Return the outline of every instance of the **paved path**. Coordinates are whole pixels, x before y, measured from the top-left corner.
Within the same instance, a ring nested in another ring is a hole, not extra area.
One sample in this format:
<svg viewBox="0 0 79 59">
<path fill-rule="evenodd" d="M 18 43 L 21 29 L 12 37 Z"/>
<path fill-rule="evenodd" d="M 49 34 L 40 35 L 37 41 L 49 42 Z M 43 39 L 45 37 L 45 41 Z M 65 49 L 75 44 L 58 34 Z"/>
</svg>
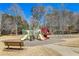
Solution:
<svg viewBox="0 0 79 59">
<path fill-rule="evenodd" d="M 54 49 L 52 50 L 55 50 L 61 54 L 61 55 L 66 56 L 79 56 L 79 52 L 77 53 L 73 51 L 79 51 L 79 48 L 69 47 L 56 45 L 52 44 L 49 44 L 44 46 Z"/>
</svg>

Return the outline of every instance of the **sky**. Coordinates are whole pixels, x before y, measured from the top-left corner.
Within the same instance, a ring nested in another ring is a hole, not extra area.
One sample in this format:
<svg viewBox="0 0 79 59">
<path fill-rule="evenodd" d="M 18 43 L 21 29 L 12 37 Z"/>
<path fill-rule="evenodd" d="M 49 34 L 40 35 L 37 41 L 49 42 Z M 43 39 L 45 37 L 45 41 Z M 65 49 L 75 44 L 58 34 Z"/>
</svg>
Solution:
<svg viewBox="0 0 79 59">
<path fill-rule="evenodd" d="M 43 6 L 48 7 L 46 6 L 51 6 L 57 9 L 61 9 L 61 4 L 59 3 L 18 3 L 18 4 L 23 11 L 27 21 L 29 20 L 32 15 L 31 10 L 33 6 Z M 73 12 L 79 13 L 79 4 L 75 3 L 65 3 L 64 6 L 65 8 Z M 11 3 L 0 3 L 0 11 L 4 11 L 12 5 Z M 6 12 L 7 12 L 7 11 L 6 10 Z"/>
</svg>

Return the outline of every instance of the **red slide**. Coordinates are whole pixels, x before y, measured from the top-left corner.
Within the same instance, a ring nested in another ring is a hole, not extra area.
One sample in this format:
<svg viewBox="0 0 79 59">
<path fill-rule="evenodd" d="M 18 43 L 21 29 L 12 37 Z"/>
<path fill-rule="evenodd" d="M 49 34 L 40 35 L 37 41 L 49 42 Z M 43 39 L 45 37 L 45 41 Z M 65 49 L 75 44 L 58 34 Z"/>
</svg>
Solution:
<svg viewBox="0 0 79 59">
<path fill-rule="evenodd" d="M 44 37 L 47 39 L 49 39 L 48 35 L 50 35 L 49 30 L 47 27 L 43 27 L 41 28 L 41 32 L 42 32 Z"/>
</svg>

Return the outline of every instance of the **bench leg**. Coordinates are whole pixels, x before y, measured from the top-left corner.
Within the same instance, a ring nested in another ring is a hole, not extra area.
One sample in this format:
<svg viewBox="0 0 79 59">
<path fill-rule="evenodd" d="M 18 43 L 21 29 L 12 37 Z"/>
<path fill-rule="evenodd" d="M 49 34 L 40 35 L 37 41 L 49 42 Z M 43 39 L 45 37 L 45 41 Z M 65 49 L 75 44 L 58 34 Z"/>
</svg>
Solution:
<svg viewBox="0 0 79 59">
<path fill-rule="evenodd" d="M 20 50 L 22 48 L 20 45 Z"/>
<path fill-rule="evenodd" d="M 8 44 L 8 48 L 9 50 L 9 46 Z"/>
<path fill-rule="evenodd" d="M 19 43 L 20 47 L 20 50 L 22 48 L 21 45 L 21 43 Z"/>
<path fill-rule="evenodd" d="M 7 42 L 7 47 L 9 50 L 9 44 Z"/>
</svg>

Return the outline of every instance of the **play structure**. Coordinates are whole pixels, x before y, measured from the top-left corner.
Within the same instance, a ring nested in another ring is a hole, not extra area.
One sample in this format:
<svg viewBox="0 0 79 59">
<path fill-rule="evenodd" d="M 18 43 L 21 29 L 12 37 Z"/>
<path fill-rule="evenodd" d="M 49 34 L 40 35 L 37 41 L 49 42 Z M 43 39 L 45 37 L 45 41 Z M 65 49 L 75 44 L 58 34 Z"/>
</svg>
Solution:
<svg viewBox="0 0 79 59">
<path fill-rule="evenodd" d="M 22 40 L 21 38 L 22 41 L 24 38 L 30 40 L 31 41 L 36 39 L 41 40 L 45 40 L 49 39 L 48 35 L 50 35 L 49 29 L 46 27 L 42 27 L 41 29 L 33 30 L 26 30 L 27 33 Z"/>
</svg>

